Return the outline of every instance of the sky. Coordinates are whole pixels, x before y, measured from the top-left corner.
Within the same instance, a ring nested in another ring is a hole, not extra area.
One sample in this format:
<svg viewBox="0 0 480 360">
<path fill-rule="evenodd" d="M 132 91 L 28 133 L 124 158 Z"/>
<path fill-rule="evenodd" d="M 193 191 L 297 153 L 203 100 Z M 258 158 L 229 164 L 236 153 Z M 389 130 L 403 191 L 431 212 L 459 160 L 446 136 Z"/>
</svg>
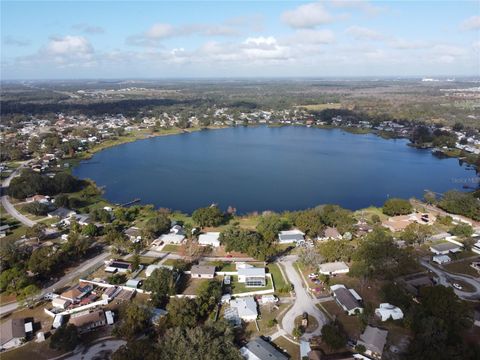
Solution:
<svg viewBox="0 0 480 360">
<path fill-rule="evenodd" d="M 1 1 L 1 79 L 165 78 L 292 77 L 423 76 L 480 76 L 480 1 L 397 1 L 335 0 L 311 2 L 283 1 L 80 1 Z"/>
</svg>

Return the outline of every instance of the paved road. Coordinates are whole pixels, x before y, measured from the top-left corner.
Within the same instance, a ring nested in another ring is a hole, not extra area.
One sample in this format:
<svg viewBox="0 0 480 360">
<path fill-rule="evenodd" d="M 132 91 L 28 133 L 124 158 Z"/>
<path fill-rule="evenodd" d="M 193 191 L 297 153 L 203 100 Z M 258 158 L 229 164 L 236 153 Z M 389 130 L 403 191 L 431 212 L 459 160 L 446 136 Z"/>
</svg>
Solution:
<svg viewBox="0 0 480 360">
<path fill-rule="evenodd" d="M 421 265 L 434 272 L 438 276 L 439 280 L 439 284 L 448 287 L 452 287 L 457 295 L 461 298 L 465 300 L 480 300 L 480 281 L 472 277 L 449 273 L 432 265 L 426 261 L 422 259 L 420 261 Z M 453 288 L 452 284 L 455 280 L 459 280 L 467 283 L 472 286 L 476 290 L 473 292 L 467 292 L 463 291 Z"/>
<path fill-rule="evenodd" d="M 126 341 L 122 340 L 116 340 L 112 339 L 110 340 L 106 340 L 95 344 L 86 349 L 82 347 L 78 347 L 71 356 L 63 358 L 65 360 L 88 360 L 97 358 L 102 359 L 110 358 L 110 356 L 107 357 L 107 355 L 111 354 L 117 350 L 122 346 L 126 344 Z"/>
<path fill-rule="evenodd" d="M 7 195 L 3 195 L 1 198 L 1 203 L 6 212 L 16 219 L 20 222 L 29 227 L 33 227 L 36 223 L 36 222 L 29 219 L 25 216 L 19 213 L 12 204 L 11 204 Z M 4 188 L 8 187 L 11 181 L 14 177 L 18 175 L 19 171 L 24 168 L 28 165 L 28 161 L 20 165 L 16 170 L 11 173 L 9 177 L 5 179 L 2 183 L 2 187 Z"/>
<path fill-rule="evenodd" d="M 316 305 L 316 301 L 309 295 L 300 276 L 294 267 L 293 264 L 297 257 L 289 255 L 281 259 L 280 262 L 284 267 L 288 280 L 293 284 L 296 296 L 295 303 L 286 313 L 282 320 L 282 327 L 287 334 L 291 335 L 295 325 L 294 321 L 299 316 L 306 312 L 317 320 L 319 327 L 314 332 L 302 335 L 302 339 L 307 340 L 314 336 L 320 335 L 322 326 L 327 322 L 326 317 Z"/>
<path fill-rule="evenodd" d="M 46 288 L 42 289 L 41 294 L 38 296 L 40 297 L 47 293 L 63 287 L 76 278 L 93 268 L 98 267 L 103 264 L 106 259 L 111 256 L 109 252 L 105 252 L 83 263 L 79 266 L 67 274 L 55 283 L 50 286 Z M 16 302 L 0 306 L 0 316 L 16 310 L 20 305 Z"/>
</svg>

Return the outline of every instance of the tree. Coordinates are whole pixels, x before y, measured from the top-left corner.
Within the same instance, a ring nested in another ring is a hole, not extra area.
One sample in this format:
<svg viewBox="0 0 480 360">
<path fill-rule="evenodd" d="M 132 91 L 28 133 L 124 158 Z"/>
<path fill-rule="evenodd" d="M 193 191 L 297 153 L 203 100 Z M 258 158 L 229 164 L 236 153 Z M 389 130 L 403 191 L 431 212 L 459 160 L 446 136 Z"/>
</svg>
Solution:
<svg viewBox="0 0 480 360">
<path fill-rule="evenodd" d="M 394 305 L 399 307 L 404 310 L 409 308 L 411 305 L 411 297 L 405 292 L 403 288 L 396 284 L 390 282 L 381 287 L 380 295 L 383 301 Z"/>
<path fill-rule="evenodd" d="M 32 284 L 31 284 L 22 289 L 17 297 L 17 300 L 26 306 L 29 307 L 33 306 L 38 295 L 40 294 L 41 290 L 36 285 Z"/>
<path fill-rule="evenodd" d="M 318 250 L 318 248 L 312 248 L 314 249 L 302 247 L 300 251 L 298 259 L 300 263 L 304 266 L 309 267 L 316 267 L 321 262 L 322 258 Z"/>
<path fill-rule="evenodd" d="M 114 330 L 114 334 L 120 337 L 128 339 L 132 339 L 136 337 L 147 329 L 149 325 L 150 319 L 152 315 L 152 311 L 150 307 L 146 304 L 136 301 L 132 301 L 123 306 L 120 311 L 120 317 L 121 321 L 117 325 Z"/>
<path fill-rule="evenodd" d="M 400 238 L 410 244 L 423 244 L 426 239 L 432 235 L 432 231 L 431 226 L 420 224 L 415 222 L 408 225 L 403 231 L 400 235 Z"/>
<path fill-rule="evenodd" d="M 28 203 L 24 205 L 23 210 L 31 214 L 39 216 L 45 216 L 50 210 L 50 206 L 47 204 L 42 203 L 35 201 L 34 202 Z"/>
<path fill-rule="evenodd" d="M 145 226 L 145 230 L 147 238 L 154 238 L 160 235 L 169 231 L 170 229 L 171 222 L 166 214 L 161 213 L 155 217 L 148 220 Z"/>
<path fill-rule="evenodd" d="M 324 241 L 318 244 L 317 247 L 318 251 L 324 260 L 328 262 L 337 261 L 349 261 L 352 256 L 354 251 L 354 247 L 349 241 L 345 240 L 327 240 L 329 241 Z"/>
<path fill-rule="evenodd" d="M 136 271 L 139 268 L 140 264 L 140 257 L 137 253 L 132 256 L 131 265 L 132 267 L 132 271 Z"/>
<path fill-rule="evenodd" d="M 274 213 L 272 213 L 261 216 L 258 222 L 256 229 L 263 237 L 267 242 L 272 243 L 276 240 L 279 232 L 286 229 L 289 225 L 287 221 L 283 220 L 279 215 Z"/>
<path fill-rule="evenodd" d="M 16 267 L 13 268 L 2 270 L 0 274 L 0 292 L 14 293 L 17 294 L 31 282 L 24 271 Z"/>
<path fill-rule="evenodd" d="M 227 252 L 232 251 L 238 251 L 249 255 L 260 260 L 265 260 L 273 254 L 274 250 L 271 245 L 273 245 L 264 240 L 260 234 L 254 231 L 243 229 L 235 225 L 229 227 L 221 233 L 219 239 L 221 244 L 225 246 Z"/>
<path fill-rule="evenodd" d="M 467 224 L 460 223 L 451 228 L 449 231 L 452 235 L 459 236 L 457 237 L 467 238 L 473 235 L 474 231 L 471 225 Z"/>
<path fill-rule="evenodd" d="M 409 201 L 407 200 L 396 198 L 392 198 L 387 200 L 384 204 L 382 209 L 384 214 L 390 216 L 405 215 L 410 214 L 413 210 L 413 208 Z"/>
<path fill-rule="evenodd" d="M 469 193 L 465 193 L 458 191 L 447 191 L 437 205 L 440 207 L 440 208 L 450 213 L 462 215 L 471 218 L 475 220 L 480 220 L 480 202 L 473 195 Z"/>
<path fill-rule="evenodd" d="M 321 328 L 322 340 L 333 350 L 337 350 L 344 347 L 346 344 L 347 339 L 345 334 L 342 330 L 338 322 L 333 322 L 335 323 L 326 324 Z"/>
<path fill-rule="evenodd" d="M 80 340 L 76 326 L 72 325 L 73 324 L 70 324 L 59 327 L 53 334 L 50 339 L 50 347 L 53 349 L 60 350 L 66 352 L 74 350 L 78 344 L 79 344 Z"/>
<path fill-rule="evenodd" d="M 147 278 L 144 283 L 144 288 L 148 291 L 152 291 L 151 298 L 155 306 L 164 306 L 168 299 L 170 295 L 176 295 L 176 278 L 177 274 L 173 271 L 166 268 L 160 268 L 153 271 L 150 277 Z"/>
<path fill-rule="evenodd" d="M 104 209 L 95 209 L 90 212 L 90 217 L 93 221 L 97 221 L 101 223 L 110 223 L 111 221 L 111 216 L 109 212 Z"/>
<path fill-rule="evenodd" d="M 353 226 L 356 222 L 353 216 L 353 214 L 350 210 L 344 209 L 337 205 L 326 205 L 321 207 L 314 210 L 319 211 L 321 220 L 326 226 L 331 227 L 335 227 L 341 233 L 349 232 L 353 231 Z"/>
<path fill-rule="evenodd" d="M 303 334 L 303 332 L 301 328 L 297 326 L 293 329 L 292 334 L 293 338 L 296 339 L 300 338 Z"/>
<path fill-rule="evenodd" d="M 200 208 L 194 211 L 192 215 L 192 220 L 196 223 L 201 227 L 212 226 L 218 226 L 222 224 L 224 220 L 224 215 L 217 206 L 211 206 L 204 208 Z"/>
<path fill-rule="evenodd" d="M 168 321 L 172 326 L 185 328 L 188 327 L 192 327 L 196 326 L 198 319 L 199 314 L 198 311 L 197 303 L 194 299 L 186 298 L 172 298 L 165 309 L 168 311 Z"/>
<path fill-rule="evenodd" d="M 295 225 L 309 236 L 313 238 L 321 234 L 324 228 L 324 224 L 323 224 L 320 216 L 317 211 L 311 210 L 307 210 L 299 213 L 295 220 Z"/>
<path fill-rule="evenodd" d="M 28 262 L 28 269 L 34 273 L 42 274 L 42 276 L 47 277 L 53 272 L 55 268 L 58 263 L 58 258 L 55 253 L 53 253 L 51 248 L 47 247 L 42 247 L 32 252 L 31 256 Z"/>
<path fill-rule="evenodd" d="M 241 360 L 242 358 L 239 351 L 234 342 L 234 331 L 225 321 L 219 321 L 214 323 L 208 323 L 204 325 L 191 328 L 185 328 L 179 327 L 167 330 L 161 341 L 158 351 L 158 360 L 184 360 L 187 353 L 190 360 Z"/>
<path fill-rule="evenodd" d="M 88 237 L 94 237 L 98 235 L 98 228 L 93 224 L 88 224 L 82 228 L 82 234 Z"/>
<path fill-rule="evenodd" d="M 156 360 L 156 350 L 154 345 L 151 340 L 147 338 L 148 339 L 138 339 L 131 341 L 124 345 L 120 347 L 117 351 L 113 353 L 111 359 L 114 360 Z"/>
<path fill-rule="evenodd" d="M 218 281 L 210 281 L 201 283 L 197 290 L 197 297 L 196 299 L 198 308 L 199 316 L 204 317 L 210 313 L 215 307 L 219 302 L 222 295 L 222 284 Z"/>
<path fill-rule="evenodd" d="M 33 226 L 26 229 L 26 233 L 25 234 L 27 238 L 35 238 L 39 241 L 43 240 L 45 237 L 46 224 L 38 223 Z"/>
</svg>

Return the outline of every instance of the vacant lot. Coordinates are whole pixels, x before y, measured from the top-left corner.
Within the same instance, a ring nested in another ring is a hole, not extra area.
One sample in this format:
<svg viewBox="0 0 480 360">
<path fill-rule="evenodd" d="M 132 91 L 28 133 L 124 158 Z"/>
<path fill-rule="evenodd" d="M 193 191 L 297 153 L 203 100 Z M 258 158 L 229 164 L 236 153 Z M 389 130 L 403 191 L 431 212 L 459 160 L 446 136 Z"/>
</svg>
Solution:
<svg viewBox="0 0 480 360">
<path fill-rule="evenodd" d="M 464 274 L 469 275 L 475 277 L 479 277 L 480 275 L 478 271 L 471 267 L 471 262 L 475 260 L 465 260 L 465 261 L 458 262 L 447 264 L 443 266 L 447 271 L 454 273 Z M 478 259 L 474 259 L 477 261 L 478 261 Z"/>
<path fill-rule="evenodd" d="M 329 301 L 321 304 L 331 317 L 331 318 L 335 318 L 342 324 L 343 328 L 349 337 L 355 339 L 359 337 L 363 330 L 363 326 L 358 316 L 351 316 L 347 315 L 339 305 L 334 301 Z"/>
</svg>

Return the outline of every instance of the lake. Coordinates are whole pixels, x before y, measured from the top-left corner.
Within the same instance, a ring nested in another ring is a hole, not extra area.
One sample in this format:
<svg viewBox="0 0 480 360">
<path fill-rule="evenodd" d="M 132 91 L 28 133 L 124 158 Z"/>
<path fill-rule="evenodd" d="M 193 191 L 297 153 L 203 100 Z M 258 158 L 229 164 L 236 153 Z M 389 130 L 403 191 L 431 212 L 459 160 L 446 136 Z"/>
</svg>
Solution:
<svg viewBox="0 0 480 360">
<path fill-rule="evenodd" d="M 390 197 L 422 197 L 425 189 L 442 192 L 452 189 L 462 189 L 462 185 L 476 177 L 475 172 L 460 165 L 458 158 L 438 159 L 428 150 L 420 150 L 407 146 L 407 139 L 386 140 L 372 134 L 362 135 L 351 134 L 338 129 L 331 130 L 302 127 L 238 127 L 151 138 L 121 145 L 103 150 L 73 169 L 73 173 L 76 177 L 93 179 L 99 186 L 105 187 L 105 198 L 114 203 L 125 203 L 139 197 L 143 203 L 190 213 L 197 208 L 216 203 L 224 210 L 230 205 L 235 207 L 239 213 L 268 210 L 278 211 L 303 209 L 329 203 L 337 204 L 350 209 L 358 209 L 372 205 L 380 206 Z"/>
</svg>

